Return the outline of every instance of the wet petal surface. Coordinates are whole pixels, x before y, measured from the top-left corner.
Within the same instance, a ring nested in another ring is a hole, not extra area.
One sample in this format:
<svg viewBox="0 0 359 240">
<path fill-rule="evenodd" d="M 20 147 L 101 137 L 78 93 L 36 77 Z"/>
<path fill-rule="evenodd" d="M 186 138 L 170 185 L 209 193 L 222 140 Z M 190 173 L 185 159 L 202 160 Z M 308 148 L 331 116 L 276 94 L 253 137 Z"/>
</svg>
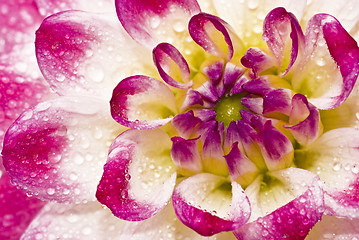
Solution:
<svg viewBox="0 0 359 240">
<path fill-rule="evenodd" d="M 106 160 L 108 146 L 120 129 L 109 116 L 104 102 L 93 99 L 65 97 L 41 103 L 23 113 L 12 125 L 6 133 L 2 155 L 5 167 L 14 182 L 28 193 L 45 200 L 52 200 L 69 203 L 95 199 L 95 190 L 101 175 L 101 167 Z"/>
</svg>

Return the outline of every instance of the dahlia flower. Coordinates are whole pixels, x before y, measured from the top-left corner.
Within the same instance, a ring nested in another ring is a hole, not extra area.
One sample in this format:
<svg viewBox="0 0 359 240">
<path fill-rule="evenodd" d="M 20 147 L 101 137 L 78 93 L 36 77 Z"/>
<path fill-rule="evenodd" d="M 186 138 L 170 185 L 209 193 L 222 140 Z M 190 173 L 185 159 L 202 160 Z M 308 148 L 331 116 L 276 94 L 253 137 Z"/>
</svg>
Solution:
<svg viewBox="0 0 359 240">
<path fill-rule="evenodd" d="M 2 153 L 4 168 L 14 184 L 38 204 L 27 220 L 31 224 L 22 234 L 21 239 L 189 239 L 352 239 L 359 238 L 358 162 L 359 131 L 357 127 L 358 93 L 356 82 L 359 71 L 359 49 L 355 38 L 358 15 L 355 11 L 348 13 L 346 9 L 356 9 L 355 1 L 337 4 L 334 10 L 320 2 L 288 1 L 277 4 L 260 1 L 220 1 L 172 0 L 168 1 L 116 0 L 113 7 L 108 1 L 86 4 L 80 1 L 73 4 L 37 0 L 36 6 L 42 16 L 50 16 L 44 19 L 36 32 L 35 48 L 38 65 L 53 94 L 46 90 L 35 101 L 25 100 L 26 108 L 40 100 L 44 101 L 25 110 L 9 127 L 4 138 Z M 18 99 L 9 97 L 7 108 Z M 57 12 L 68 8 L 77 10 Z M 93 13 L 101 6 L 101 13 Z M 316 13 L 325 9 L 329 13 Z"/>
</svg>

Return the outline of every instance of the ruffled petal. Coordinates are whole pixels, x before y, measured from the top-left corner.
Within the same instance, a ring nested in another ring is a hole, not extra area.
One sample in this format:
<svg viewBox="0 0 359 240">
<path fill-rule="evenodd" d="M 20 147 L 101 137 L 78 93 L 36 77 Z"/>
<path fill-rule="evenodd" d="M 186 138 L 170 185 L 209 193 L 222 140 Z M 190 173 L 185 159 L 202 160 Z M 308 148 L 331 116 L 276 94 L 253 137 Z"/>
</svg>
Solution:
<svg viewBox="0 0 359 240">
<path fill-rule="evenodd" d="M 190 79 L 190 70 L 188 65 L 186 61 L 179 51 L 175 47 L 170 44 L 166 43 L 161 43 L 155 47 L 153 51 L 153 56 L 155 64 L 158 70 L 160 75 L 165 82 L 170 85 L 177 88 L 182 88 L 186 89 L 191 87 L 193 83 Z"/>
<path fill-rule="evenodd" d="M 359 218 L 359 213 L 358 209 L 359 205 L 359 165 L 357 160 L 359 156 L 359 130 L 355 128 L 342 128 L 329 131 L 323 134 L 319 139 L 302 150 L 297 150 L 295 156 L 297 166 L 313 172 L 317 174 L 325 184 L 325 205 L 326 209 L 325 214 L 341 217 L 354 218 Z"/>
<path fill-rule="evenodd" d="M 304 239 L 313 226 L 321 219 L 323 213 L 324 207 L 322 183 L 316 175 L 307 171 L 293 168 L 270 173 L 276 179 L 266 180 L 264 185 L 260 181 L 256 181 L 246 189 L 246 193 L 250 200 L 252 208 L 251 221 L 233 232 L 239 240 L 276 239 Z"/>
<path fill-rule="evenodd" d="M 326 13 L 336 17 L 348 32 L 356 29 L 357 27 L 359 17 L 358 4 L 357 0 L 348 0 L 344 1 L 336 0 L 317 0 L 308 2 L 305 11 L 304 15 L 301 21 L 304 26 L 308 22 L 313 15 L 320 13 Z"/>
<path fill-rule="evenodd" d="M 98 202 L 91 202 L 84 204 L 63 204 L 51 203 L 47 204 L 39 214 L 32 222 L 21 238 L 21 240 L 46 239 L 53 239 L 62 240 L 71 239 L 75 240 L 88 239 L 121 240 L 118 236 L 121 232 L 125 222 L 113 216 L 109 210 L 102 208 Z"/>
<path fill-rule="evenodd" d="M 156 214 L 166 205 L 170 198 L 176 182 L 176 176 L 175 167 L 171 159 L 170 153 L 172 143 L 168 135 L 159 129 L 153 130 L 128 130 L 117 137 L 111 146 L 109 152 L 108 160 L 104 167 L 104 172 L 97 189 L 96 198 L 103 204 L 110 208 L 114 215 L 122 219 L 130 221 L 138 221 L 146 219 Z"/>
<path fill-rule="evenodd" d="M 252 47 L 247 50 L 245 54 L 241 59 L 241 63 L 246 67 L 252 69 L 252 70 L 254 74 L 254 78 L 258 77 L 258 74 L 265 70 L 266 70 L 274 66 L 276 62 L 275 61 L 272 56 L 264 52 L 260 49 L 255 47 Z"/>
<path fill-rule="evenodd" d="M 36 215 L 41 210 L 45 203 L 34 197 L 29 197 L 23 192 L 16 188 L 11 182 L 9 177 L 5 172 L 1 175 L 0 171 L 1 178 L 0 179 L 0 238 L 10 240 L 18 240 L 22 234 Z"/>
<path fill-rule="evenodd" d="M 38 6 L 40 14 L 46 17 L 50 15 L 61 11 L 72 10 L 77 9 L 75 10 L 80 10 L 90 12 L 112 12 L 113 10 L 113 1 L 111 0 L 88 1 L 84 0 L 77 0 L 73 1 L 65 0 L 60 1 L 54 0 L 35 0 L 37 6 Z"/>
<path fill-rule="evenodd" d="M 234 240 L 235 238 L 233 234 L 229 232 L 227 233 L 218 234 L 212 237 L 208 237 L 202 236 L 197 233 L 191 229 L 185 226 L 177 217 L 174 211 L 172 204 L 168 204 L 157 214 L 149 219 L 143 221 L 137 222 L 126 222 L 123 230 L 119 238 L 121 239 L 142 240 L 147 238 L 150 239 L 156 239 L 177 240 L 182 237 L 182 239 L 210 240 Z"/>
<path fill-rule="evenodd" d="M 205 13 L 201 13 L 192 17 L 189 23 L 189 31 L 191 36 L 195 42 L 199 45 L 207 52 L 215 56 L 228 60 L 232 58 L 234 50 L 232 41 L 225 22 L 219 18 L 215 16 Z"/>
<path fill-rule="evenodd" d="M 239 1 L 235 0 L 213 0 L 214 4 L 217 11 L 218 15 L 232 26 L 237 34 L 243 41 L 247 48 L 255 46 L 258 47 L 266 47 L 265 42 L 261 40 L 262 30 L 262 24 L 266 14 L 273 9 L 280 6 L 285 7 L 289 12 L 293 12 L 300 20 L 306 6 L 306 0 L 294 1 L 295 0 L 276 1 L 272 1 L 260 0 L 256 1 L 250 0 Z"/>
<path fill-rule="evenodd" d="M 152 49 L 160 42 L 165 42 L 172 43 L 177 38 L 184 40 L 183 37 L 184 33 L 187 33 L 186 27 L 191 16 L 200 12 L 200 8 L 196 0 L 162 0 L 156 1 L 134 0 L 116 0 L 115 3 L 118 17 L 123 26 L 132 38 L 147 48 Z"/>
<path fill-rule="evenodd" d="M 316 224 L 307 237 L 306 240 L 330 239 L 333 240 L 342 240 L 359 239 L 359 219 L 352 220 L 327 216 L 324 215 L 321 221 Z"/>
<path fill-rule="evenodd" d="M 175 98 L 173 93 L 168 86 L 156 79 L 140 75 L 135 75 L 122 80 L 113 91 L 113 94 L 110 103 L 112 117 L 119 123 L 127 127 L 139 129 L 147 129 L 156 128 L 165 124 L 171 120 L 177 111 L 176 106 Z"/>
<path fill-rule="evenodd" d="M 264 21 L 263 32 L 263 38 L 267 43 L 269 48 L 275 57 L 280 68 L 284 70 L 283 75 L 286 75 L 294 64 L 298 56 L 301 55 L 304 47 L 304 35 L 296 17 L 291 13 L 287 12 L 284 8 L 280 7 L 273 10 L 267 15 Z M 284 62 L 285 58 L 289 59 L 289 52 L 290 54 L 290 62 Z"/>
<path fill-rule="evenodd" d="M 295 69 L 292 81 L 293 88 L 295 91 L 306 95 L 310 102 L 320 109 L 332 109 L 339 106 L 346 100 L 353 88 L 358 76 L 359 70 L 359 49 L 356 42 L 334 17 L 326 14 L 318 14 L 313 17 L 308 24 L 306 32 L 306 43 L 303 58 L 297 68 Z"/>
<path fill-rule="evenodd" d="M 105 163 L 106 159 L 108 146 L 120 129 L 110 117 L 105 103 L 94 99 L 86 98 L 64 97 L 41 103 L 25 112 L 10 126 L 5 136 L 2 154 L 4 166 L 15 184 L 30 194 L 45 200 L 54 200 L 58 202 L 72 203 L 95 199 L 96 186 L 101 176 L 101 166 Z"/>
<path fill-rule="evenodd" d="M 94 14 L 78 11 L 68 11 L 53 15 L 45 19 L 36 33 L 36 54 L 40 69 L 54 91 L 61 95 L 77 95 L 97 96 L 106 99 L 110 98 L 112 90 L 120 80 L 126 76 L 130 75 L 155 71 L 155 68 L 150 66 L 151 60 L 151 53 L 140 46 L 134 43 L 132 39 L 128 37 L 115 17 L 110 14 Z"/>
<path fill-rule="evenodd" d="M 304 95 L 299 94 L 295 94 L 292 99 L 292 107 L 291 112 L 289 116 L 289 122 L 293 126 L 285 125 L 284 127 L 290 130 L 295 139 L 299 142 L 298 143 L 304 146 L 308 145 L 315 141 L 322 133 L 323 128 L 321 123 L 320 118 L 319 110 L 311 104 L 310 105 Z"/>
<path fill-rule="evenodd" d="M 184 180 L 176 187 L 172 198 L 173 200 L 173 205 L 177 216 L 184 224 L 204 236 L 209 236 L 224 231 L 230 231 L 235 229 L 244 224 L 248 219 L 250 215 L 250 206 L 248 200 L 239 184 L 235 182 L 230 183 L 224 178 L 207 173 L 200 173 Z"/>
</svg>

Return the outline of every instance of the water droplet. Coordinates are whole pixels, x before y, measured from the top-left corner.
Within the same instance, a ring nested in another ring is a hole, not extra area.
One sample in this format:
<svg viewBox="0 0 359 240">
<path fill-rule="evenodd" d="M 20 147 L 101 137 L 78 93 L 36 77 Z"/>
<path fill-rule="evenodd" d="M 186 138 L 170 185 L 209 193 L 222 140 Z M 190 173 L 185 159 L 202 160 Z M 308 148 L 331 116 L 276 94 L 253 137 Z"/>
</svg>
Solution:
<svg viewBox="0 0 359 240">
<path fill-rule="evenodd" d="M 92 233 L 92 229 L 90 227 L 86 227 L 82 229 L 82 233 L 85 235 L 90 235 Z"/>
<path fill-rule="evenodd" d="M 180 20 L 176 20 L 173 24 L 173 26 L 172 26 L 174 31 L 179 33 L 185 31 L 186 27 L 186 23 L 181 19 Z"/>
<path fill-rule="evenodd" d="M 161 20 L 158 16 L 155 16 L 151 18 L 150 21 L 150 26 L 154 29 L 158 28 L 160 24 Z"/>
<path fill-rule="evenodd" d="M 315 59 L 316 64 L 319 66 L 324 66 L 326 63 L 323 57 L 319 57 Z"/>
<path fill-rule="evenodd" d="M 259 4 L 259 1 L 257 0 L 250 0 L 252 1 L 248 1 L 248 7 L 250 10 L 254 10 L 258 8 Z"/>
<path fill-rule="evenodd" d="M 53 195 L 55 193 L 55 189 L 53 188 L 48 188 L 47 191 L 48 195 Z"/>
<path fill-rule="evenodd" d="M 73 157 L 74 162 L 78 165 L 79 165 L 83 164 L 84 160 L 83 156 L 79 153 L 75 153 Z"/>
<path fill-rule="evenodd" d="M 55 77 L 58 82 L 63 82 L 64 81 L 66 77 L 62 74 L 58 73 L 60 74 L 55 75 L 57 76 Z"/>
</svg>

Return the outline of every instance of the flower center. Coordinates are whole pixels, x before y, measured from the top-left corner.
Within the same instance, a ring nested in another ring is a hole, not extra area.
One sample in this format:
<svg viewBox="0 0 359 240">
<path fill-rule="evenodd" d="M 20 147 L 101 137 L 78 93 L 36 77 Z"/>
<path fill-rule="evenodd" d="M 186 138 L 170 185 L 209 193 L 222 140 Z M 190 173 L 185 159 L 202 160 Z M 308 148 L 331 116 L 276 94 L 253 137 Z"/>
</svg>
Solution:
<svg viewBox="0 0 359 240">
<path fill-rule="evenodd" d="M 234 121 L 239 120 L 241 119 L 240 110 L 245 110 L 246 108 L 241 104 L 241 100 L 242 96 L 238 94 L 237 95 L 229 96 L 222 98 L 216 105 L 214 109 L 216 112 L 216 120 L 219 122 L 223 122 L 225 126 L 229 126 L 230 122 Z"/>
</svg>

